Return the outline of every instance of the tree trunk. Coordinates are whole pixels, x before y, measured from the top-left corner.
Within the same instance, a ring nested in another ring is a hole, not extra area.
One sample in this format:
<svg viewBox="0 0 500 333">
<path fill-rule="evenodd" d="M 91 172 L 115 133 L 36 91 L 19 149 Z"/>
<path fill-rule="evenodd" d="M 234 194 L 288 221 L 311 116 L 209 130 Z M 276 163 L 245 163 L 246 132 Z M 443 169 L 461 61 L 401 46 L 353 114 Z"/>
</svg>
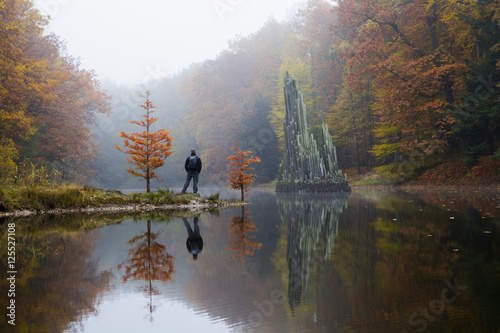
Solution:
<svg viewBox="0 0 500 333">
<path fill-rule="evenodd" d="M 361 173 L 360 170 L 359 151 L 357 134 L 356 129 L 356 124 L 354 112 L 354 106 L 353 95 L 351 91 L 349 91 L 350 108 L 352 120 L 353 131 L 354 137 L 355 151 L 356 165 L 357 169 L 357 173 L 358 177 Z"/>
<path fill-rule="evenodd" d="M 146 180 L 147 182 L 147 188 L 146 192 L 149 193 L 150 193 L 150 180 L 149 173 L 149 169 L 148 167 Z"/>
<path fill-rule="evenodd" d="M 362 120 L 362 125 L 363 145 L 363 156 L 365 168 L 366 172 L 369 172 L 368 154 L 367 149 L 367 144 L 366 125 L 367 127 L 365 113 L 364 98 L 363 91 L 361 94 L 361 102 Z"/>
<path fill-rule="evenodd" d="M 244 189 L 242 185 L 240 189 L 241 189 L 241 200 L 243 203 L 245 199 L 244 196 Z"/>
<path fill-rule="evenodd" d="M 372 126 L 372 112 L 371 108 L 370 85 L 368 85 L 367 90 L 367 98 L 368 120 L 368 124 L 369 146 L 369 150 L 372 150 L 374 144 Z M 375 164 L 375 162 L 374 157 L 372 153 L 369 153 L 370 159 L 370 164 L 369 162 L 370 168 L 369 172 L 370 171 L 372 170 Z"/>
</svg>

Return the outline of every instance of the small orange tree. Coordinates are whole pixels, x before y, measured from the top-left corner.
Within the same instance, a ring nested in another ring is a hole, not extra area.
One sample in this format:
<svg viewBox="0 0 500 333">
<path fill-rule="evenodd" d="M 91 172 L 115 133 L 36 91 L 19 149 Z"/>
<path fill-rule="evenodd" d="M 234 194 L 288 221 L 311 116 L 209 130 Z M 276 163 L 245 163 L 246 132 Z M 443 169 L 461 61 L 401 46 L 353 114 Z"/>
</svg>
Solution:
<svg viewBox="0 0 500 333">
<path fill-rule="evenodd" d="M 119 132 L 119 136 L 124 138 L 124 149 L 117 145 L 115 148 L 131 156 L 127 157 L 127 162 L 136 168 L 125 169 L 135 177 L 141 177 L 145 179 L 147 183 L 147 193 L 150 193 L 150 179 L 161 178 L 153 171 L 164 165 L 165 159 L 173 153 L 171 149 L 173 138 L 169 136 L 170 131 L 163 129 L 150 133 L 150 126 L 159 119 L 150 115 L 156 111 L 156 107 L 149 98 L 151 92 L 147 91 L 146 94 L 141 96 L 146 99 L 145 103 L 140 106 L 147 112 L 142 116 L 144 119 L 140 121 L 130 121 L 128 122 L 146 128 L 142 133 L 133 133 L 127 134 L 122 131 Z"/>
<path fill-rule="evenodd" d="M 252 157 L 251 151 L 243 152 L 239 147 L 240 142 L 238 142 L 236 146 L 230 149 L 235 150 L 235 154 L 226 158 L 227 161 L 232 161 L 229 165 L 230 172 L 229 172 L 228 176 L 230 183 L 230 187 L 233 189 L 241 189 L 241 201 L 244 201 L 245 197 L 245 193 L 251 192 L 249 186 L 255 179 L 255 174 L 246 174 L 245 172 L 248 170 L 253 170 L 254 168 L 249 166 L 250 164 L 255 163 L 261 161 L 259 157 Z"/>
</svg>

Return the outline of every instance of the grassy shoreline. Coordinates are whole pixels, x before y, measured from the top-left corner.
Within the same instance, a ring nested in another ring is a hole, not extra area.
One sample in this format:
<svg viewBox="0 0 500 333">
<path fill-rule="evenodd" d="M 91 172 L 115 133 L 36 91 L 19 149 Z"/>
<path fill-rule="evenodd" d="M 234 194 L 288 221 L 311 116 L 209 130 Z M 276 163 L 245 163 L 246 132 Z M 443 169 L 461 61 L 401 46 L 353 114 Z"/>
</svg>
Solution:
<svg viewBox="0 0 500 333">
<path fill-rule="evenodd" d="M 196 194 L 184 193 L 186 194 L 175 193 L 168 190 L 160 190 L 150 193 L 138 193 L 124 194 L 119 191 L 102 190 L 94 188 L 72 184 L 56 186 L 20 186 L 0 187 L 0 216 L 21 216 L 41 214 L 76 213 L 89 213 L 110 211 L 135 212 L 181 209 L 212 209 L 243 204 L 235 200 L 219 200 L 219 192 L 206 197 L 202 197 Z"/>
<path fill-rule="evenodd" d="M 42 214 L 61 214 L 115 212 L 131 213 L 140 212 L 149 212 L 161 210 L 199 210 L 214 209 L 245 204 L 237 200 L 219 200 L 219 192 L 206 197 L 190 193 L 181 194 L 166 190 L 160 190 L 150 193 L 135 193 L 125 194 L 119 191 L 105 190 L 71 184 L 57 186 L 53 185 L 41 186 L 16 186 L 0 187 L 0 216 L 24 216 Z M 366 184 L 354 181 L 350 188 L 354 190 L 364 190 L 368 189 L 413 191 L 418 190 L 481 190 L 496 191 L 500 190 L 500 183 L 480 184 L 444 184 L 437 182 L 410 182 L 399 184 Z M 274 183 L 257 186 L 260 190 L 272 190 Z"/>
</svg>

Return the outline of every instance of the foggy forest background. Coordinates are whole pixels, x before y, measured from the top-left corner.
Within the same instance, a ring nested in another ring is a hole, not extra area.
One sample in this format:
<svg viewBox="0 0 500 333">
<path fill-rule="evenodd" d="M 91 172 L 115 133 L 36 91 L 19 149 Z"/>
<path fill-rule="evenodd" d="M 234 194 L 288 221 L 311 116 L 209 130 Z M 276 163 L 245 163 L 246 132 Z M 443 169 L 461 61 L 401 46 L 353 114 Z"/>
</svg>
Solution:
<svg viewBox="0 0 500 333">
<path fill-rule="evenodd" d="M 499 146 L 500 5 L 498 1 L 415 0 L 402 2 L 385 0 L 310 1 L 290 19 L 279 22 L 271 18 L 261 29 L 250 35 L 237 37 L 214 59 L 194 64 L 171 77 L 158 77 L 153 70 L 145 79 L 146 83 L 130 88 L 107 81 L 99 82 L 93 72 L 81 68 L 75 55 L 68 55 L 63 43 L 57 36 L 45 33 L 46 19 L 26 0 L 8 0 L 2 3 L 0 26 L 0 176 L 5 183 L 36 165 L 64 180 L 76 180 L 107 188 L 143 188 L 143 184 L 125 171 L 126 156 L 115 149 L 116 144 L 123 144 L 118 131 L 135 132 L 139 128 L 126 122 L 140 118 L 143 99 L 139 96 L 149 90 L 159 118 L 156 126 L 172 130 L 174 153 L 158 171 L 162 181 L 151 183 L 155 188 L 181 187 L 185 176 L 184 162 L 191 149 L 196 149 L 203 162 L 201 185 L 223 185 L 227 180 L 227 157 L 236 143 L 260 157 L 262 162 L 256 165 L 257 182 L 266 183 L 275 179 L 284 153 L 283 132 L 284 115 L 283 78 L 287 72 L 301 84 L 308 112 L 310 129 L 318 141 L 321 118 L 327 123 L 337 150 L 339 166 L 351 176 L 375 172 L 383 178 L 396 181 L 405 180 L 447 163 L 460 168 L 469 168 L 494 161 L 500 154 Z M 172 52 L 181 51 L 182 45 L 173 45 Z"/>
</svg>

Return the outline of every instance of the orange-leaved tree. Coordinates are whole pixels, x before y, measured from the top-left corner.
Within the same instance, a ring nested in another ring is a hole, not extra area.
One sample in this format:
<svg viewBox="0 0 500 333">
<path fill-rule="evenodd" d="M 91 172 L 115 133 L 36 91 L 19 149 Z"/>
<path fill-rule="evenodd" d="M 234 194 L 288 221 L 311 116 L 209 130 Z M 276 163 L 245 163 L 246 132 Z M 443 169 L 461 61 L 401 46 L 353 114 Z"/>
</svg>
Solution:
<svg viewBox="0 0 500 333">
<path fill-rule="evenodd" d="M 141 107 L 145 110 L 145 114 L 141 116 L 145 119 L 138 121 L 130 121 L 128 122 L 146 128 L 142 133 L 133 133 L 127 134 L 122 131 L 119 132 L 119 136 L 124 138 L 124 145 L 123 150 L 120 146 L 116 145 L 117 149 L 129 155 L 127 162 L 136 168 L 125 169 L 135 177 L 141 177 L 145 179 L 147 183 L 147 193 L 150 193 L 150 180 L 156 178 L 161 178 L 153 171 L 164 165 L 165 159 L 172 154 L 172 144 L 173 138 L 169 135 L 170 131 L 163 129 L 154 132 L 150 132 L 152 124 L 159 119 L 150 115 L 156 111 L 156 107 L 149 98 L 151 92 L 147 91 L 145 95 L 140 96 L 146 99 L 145 103 Z"/>
<path fill-rule="evenodd" d="M 241 201 L 244 201 L 245 193 L 251 192 L 249 186 L 255 179 L 255 175 L 250 173 L 250 174 L 244 173 L 248 170 L 253 170 L 254 168 L 249 166 L 250 164 L 255 163 L 261 161 L 259 157 L 253 157 L 251 151 L 247 151 L 243 152 L 239 147 L 240 142 L 238 142 L 236 146 L 230 149 L 235 150 L 234 155 L 227 157 L 226 160 L 231 162 L 229 165 L 230 172 L 229 172 L 228 176 L 231 188 L 241 190 Z"/>
</svg>

